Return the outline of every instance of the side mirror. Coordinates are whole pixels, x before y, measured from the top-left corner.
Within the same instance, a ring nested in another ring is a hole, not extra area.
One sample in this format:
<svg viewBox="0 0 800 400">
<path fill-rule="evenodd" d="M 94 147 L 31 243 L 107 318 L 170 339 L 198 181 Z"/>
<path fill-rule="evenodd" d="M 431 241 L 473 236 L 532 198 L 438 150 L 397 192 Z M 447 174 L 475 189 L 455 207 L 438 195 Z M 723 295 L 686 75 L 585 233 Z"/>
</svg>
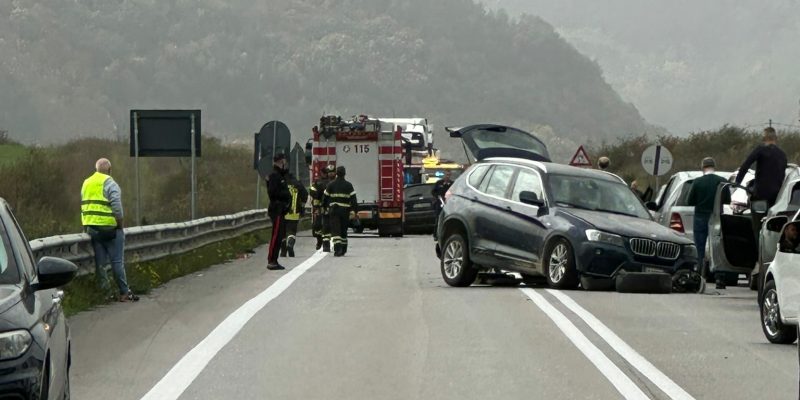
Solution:
<svg viewBox="0 0 800 400">
<path fill-rule="evenodd" d="M 529 191 L 522 191 L 519 196 L 522 203 L 534 206 L 541 207 L 545 206 L 544 200 L 538 198 L 537 194 L 533 192 Z"/>
<path fill-rule="evenodd" d="M 656 203 L 652 201 L 649 201 L 645 203 L 646 208 L 651 211 L 657 211 L 658 209 L 658 207 Z"/>
<path fill-rule="evenodd" d="M 768 205 L 767 201 L 763 200 L 756 200 L 758 201 L 753 201 L 751 205 L 751 212 L 762 214 L 766 213 L 768 210 Z"/>
<path fill-rule="evenodd" d="M 37 265 L 38 277 L 38 283 L 35 288 L 37 290 L 44 290 L 63 286 L 70 282 L 74 277 L 78 270 L 77 266 L 71 262 L 60 258 L 50 257 L 42 257 Z"/>
<path fill-rule="evenodd" d="M 767 220 L 765 226 L 768 231 L 773 232 L 780 233 L 788 221 L 788 217 L 784 216 L 777 216 Z"/>
</svg>

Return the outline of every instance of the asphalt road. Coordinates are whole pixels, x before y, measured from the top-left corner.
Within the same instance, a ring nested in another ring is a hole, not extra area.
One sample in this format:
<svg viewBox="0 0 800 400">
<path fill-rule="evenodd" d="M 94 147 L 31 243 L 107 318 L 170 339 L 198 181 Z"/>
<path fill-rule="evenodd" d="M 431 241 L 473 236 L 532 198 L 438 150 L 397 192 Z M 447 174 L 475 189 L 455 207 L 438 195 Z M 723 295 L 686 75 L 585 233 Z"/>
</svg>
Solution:
<svg viewBox="0 0 800 400">
<path fill-rule="evenodd" d="M 264 248 L 259 248 L 253 257 L 234 261 L 173 281 L 134 304 L 115 304 L 71 318 L 73 341 L 72 391 L 75 399 L 620 399 L 797 399 L 798 363 L 796 346 L 768 345 L 760 330 L 754 293 L 743 287 L 703 295 L 689 294 L 652 295 L 573 291 L 555 292 L 542 288 L 473 286 L 469 288 L 449 288 L 442 281 L 430 236 L 383 239 L 365 236 L 351 239 L 350 252 L 344 259 L 314 253 L 311 238 L 301 238 L 297 258 L 286 260 L 287 272 L 267 271 Z"/>
</svg>

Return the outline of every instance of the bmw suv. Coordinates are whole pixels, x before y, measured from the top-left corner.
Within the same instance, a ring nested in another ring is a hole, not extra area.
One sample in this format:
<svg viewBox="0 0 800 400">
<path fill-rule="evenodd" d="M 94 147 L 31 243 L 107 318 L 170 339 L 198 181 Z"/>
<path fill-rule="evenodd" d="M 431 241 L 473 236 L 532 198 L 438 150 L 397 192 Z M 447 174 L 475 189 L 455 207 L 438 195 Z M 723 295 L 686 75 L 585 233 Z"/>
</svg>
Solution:
<svg viewBox="0 0 800 400">
<path fill-rule="evenodd" d="M 450 286 L 470 286 L 482 270 L 499 270 L 519 272 L 525 282 L 540 282 L 545 280 L 550 287 L 562 289 L 574 288 L 580 285 L 589 290 L 616 288 L 621 291 L 651 291 L 670 292 L 673 276 L 680 270 L 693 271 L 697 263 L 697 250 L 689 238 L 655 222 L 643 204 L 625 184 L 610 174 L 563 165 L 516 158 L 490 158 L 477 163 L 455 181 L 446 196 L 446 202 L 437 226 L 437 252 L 443 278 Z"/>
</svg>

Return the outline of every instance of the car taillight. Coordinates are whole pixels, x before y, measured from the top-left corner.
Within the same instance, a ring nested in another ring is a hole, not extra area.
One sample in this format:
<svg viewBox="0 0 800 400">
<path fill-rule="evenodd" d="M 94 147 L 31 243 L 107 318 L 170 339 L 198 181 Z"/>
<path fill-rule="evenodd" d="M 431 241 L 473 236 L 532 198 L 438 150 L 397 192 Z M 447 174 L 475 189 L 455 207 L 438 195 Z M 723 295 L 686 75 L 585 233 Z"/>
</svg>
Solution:
<svg viewBox="0 0 800 400">
<path fill-rule="evenodd" d="M 676 213 L 672 213 L 670 220 L 670 228 L 676 231 L 683 233 L 685 232 L 684 225 L 681 217 L 680 214 Z"/>
</svg>

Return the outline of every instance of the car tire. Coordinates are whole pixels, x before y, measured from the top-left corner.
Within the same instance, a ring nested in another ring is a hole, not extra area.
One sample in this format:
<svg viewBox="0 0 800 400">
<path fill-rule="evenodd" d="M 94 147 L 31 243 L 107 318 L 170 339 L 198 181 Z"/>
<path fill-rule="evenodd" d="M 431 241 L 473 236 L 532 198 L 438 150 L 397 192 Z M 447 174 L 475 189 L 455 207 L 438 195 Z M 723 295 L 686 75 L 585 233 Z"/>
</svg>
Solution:
<svg viewBox="0 0 800 400">
<path fill-rule="evenodd" d="M 761 324 L 762 330 L 766 337 L 771 343 L 782 344 L 792 344 L 797 338 L 797 331 L 795 327 L 783 324 L 780 317 L 780 310 L 775 282 L 773 279 L 764 284 L 764 295 L 760 307 Z"/>
<path fill-rule="evenodd" d="M 474 282 L 478 274 L 478 270 L 471 262 L 469 258 L 469 249 L 466 241 L 460 233 L 454 233 L 446 238 L 442 252 L 442 257 L 440 263 L 440 267 L 443 279 L 449 285 L 455 287 L 468 287 Z"/>
<path fill-rule="evenodd" d="M 581 287 L 585 290 L 592 291 L 611 291 L 615 289 L 615 281 L 610 278 L 601 278 L 584 275 L 581 275 L 580 280 Z"/>
<path fill-rule="evenodd" d="M 579 276 L 575 266 L 575 261 L 573 251 L 569 243 L 563 237 L 553 240 L 547 248 L 545 262 L 545 276 L 550 287 L 558 289 L 572 289 L 577 288 L 579 281 Z"/>
<path fill-rule="evenodd" d="M 624 293 L 646 293 L 667 294 L 672 292 L 672 276 L 668 274 L 638 273 L 621 273 L 616 276 L 615 281 L 615 285 L 617 292 Z"/>
</svg>

